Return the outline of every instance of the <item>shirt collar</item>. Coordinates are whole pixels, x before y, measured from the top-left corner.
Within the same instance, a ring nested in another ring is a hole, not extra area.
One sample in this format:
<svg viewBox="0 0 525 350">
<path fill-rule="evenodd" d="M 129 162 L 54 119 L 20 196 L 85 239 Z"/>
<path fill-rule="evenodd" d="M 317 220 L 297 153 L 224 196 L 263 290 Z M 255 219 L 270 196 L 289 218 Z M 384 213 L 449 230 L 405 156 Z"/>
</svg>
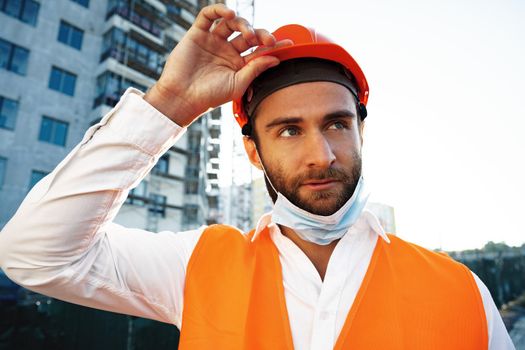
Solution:
<svg viewBox="0 0 525 350">
<path fill-rule="evenodd" d="M 357 224 L 361 222 L 365 225 L 368 226 L 371 231 L 375 233 L 383 239 L 387 243 L 391 243 L 384 229 L 376 216 L 369 210 L 365 209 L 356 223 Z M 258 235 L 271 223 L 272 213 L 271 211 L 264 214 L 258 221 L 254 235 L 252 237 L 252 243 Z"/>
</svg>

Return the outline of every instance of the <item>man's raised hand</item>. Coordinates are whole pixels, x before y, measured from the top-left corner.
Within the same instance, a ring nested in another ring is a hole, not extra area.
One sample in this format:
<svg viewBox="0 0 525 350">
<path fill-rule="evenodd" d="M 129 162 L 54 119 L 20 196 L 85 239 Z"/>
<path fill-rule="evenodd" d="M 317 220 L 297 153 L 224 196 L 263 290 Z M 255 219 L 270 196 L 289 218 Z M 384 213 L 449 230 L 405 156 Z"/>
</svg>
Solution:
<svg viewBox="0 0 525 350">
<path fill-rule="evenodd" d="M 276 41 L 273 35 L 264 29 L 253 29 L 246 19 L 236 16 L 235 12 L 222 4 L 215 4 L 202 9 L 193 24 L 181 41 L 170 54 L 160 78 L 144 98 L 161 112 L 181 126 L 186 126 L 211 107 L 215 107 L 241 96 L 254 78 L 265 70 L 278 64 L 279 60 L 272 56 L 257 57 L 254 53 L 244 56 L 240 54 L 255 46 L 264 45 L 263 50 L 258 50 L 257 55 L 260 51 L 291 44 L 291 40 Z M 241 32 L 238 36 L 228 42 L 228 38 L 235 32 Z"/>
</svg>

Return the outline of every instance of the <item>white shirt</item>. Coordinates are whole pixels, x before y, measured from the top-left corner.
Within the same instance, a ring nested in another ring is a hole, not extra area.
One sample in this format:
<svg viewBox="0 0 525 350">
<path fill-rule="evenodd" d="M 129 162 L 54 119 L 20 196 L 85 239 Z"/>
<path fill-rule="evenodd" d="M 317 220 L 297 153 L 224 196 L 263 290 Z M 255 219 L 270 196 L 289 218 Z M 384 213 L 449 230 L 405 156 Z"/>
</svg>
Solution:
<svg viewBox="0 0 525 350">
<path fill-rule="evenodd" d="M 126 91 L 117 106 L 86 132 L 84 138 L 57 167 L 31 190 L 12 219 L 6 225 L 0 235 L 0 266 L 9 277 L 26 288 L 63 300 L 96 308 L 143 317 L 174 324 L 180 329 L 183 309 L 183 295 L 186 266 L 204 228 L 178 233 L 166 231 L 153 234 L 144 230 L 124 227 L 113 222 L 130 189 L 138 184 L 149 172 L 160 156 L 166 152 L 185 131 L 143 100 L 141 91 L 130 88 Z M 268 225 L 271 237 L 278 250 L 282 268 L 284 289 L 295 349 L 329 349 L 333 347 L 367 269 L 377 240 L 388 239 L 376 218 L 366 210 L 337 245 L 330 259 L 323 282 L 313 265 L 300 249 L 280 232 L 278 226 L 271 222 L 271 213 L 263 216 L 257 226 L 257 232 Z M 481 294 L 487 318 L 490 350 L 515 349 L 486 286 L 474 275 Z"/>
</svg>

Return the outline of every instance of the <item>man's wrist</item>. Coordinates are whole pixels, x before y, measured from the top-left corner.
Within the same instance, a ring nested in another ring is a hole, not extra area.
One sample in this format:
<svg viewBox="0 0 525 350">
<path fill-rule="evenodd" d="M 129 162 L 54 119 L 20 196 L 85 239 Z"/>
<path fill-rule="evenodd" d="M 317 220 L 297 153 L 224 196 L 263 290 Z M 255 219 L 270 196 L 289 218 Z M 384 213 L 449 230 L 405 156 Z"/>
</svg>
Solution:
<svg viewBox="0 0 525 350">
<path fill-rule="evenodd" d="M 192 123 L 200 114 L 193 112 L 184 99 L 180 98 L 174 97 L 165 91 L 162 90 L 164 89 L 156 84 L 155 83 L 147 92 L 144 96 L 143 99 L 168 118 L 181 127 L 185 127 Z"/>
<path fill-rule="evenodd" d="M 108 115 L 104 124 L 107 128 L 111 129 L 114 134 L 119 136 L 119 139 L 127 144 L 131 144 L 150 155 L 154 155 L 165 152 L 171 146 L 184 134 L 185 128 L 172 121 L 151 104 L 144 100 L 143 94 L 138 91 L 134 91 L 130 88 L 126 92 L 117 105 Z"/>
</svg>

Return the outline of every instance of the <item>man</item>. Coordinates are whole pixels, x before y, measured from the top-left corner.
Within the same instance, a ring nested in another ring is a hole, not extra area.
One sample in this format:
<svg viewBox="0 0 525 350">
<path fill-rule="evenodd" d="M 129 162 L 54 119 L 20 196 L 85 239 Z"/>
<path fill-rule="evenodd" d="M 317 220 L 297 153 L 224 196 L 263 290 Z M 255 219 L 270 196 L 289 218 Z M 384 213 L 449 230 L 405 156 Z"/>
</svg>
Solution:
<svg viewBox="0 0 525 350">
<path fill-rule="evenodd" d="M 368 195 L 361 174 L 361 148 L 368 89 L 364 75 L 348 53 L 304 26 L 284 26 L 272 35 L 263 29 L 253 30 L 248 23 L 222 4 L 204 8 L 187 34 L 171 54 L 160 79 L 146 95 L 130 88 L 112 111 L 87 132 L 80 144 L 61 162 L 53 172 L 34 187 L 0 236 L 0 264 L 8 276 L 29 289 L 82 305 L 155 319 L 174 324 L 181 329 L 180 349 L 435 349 L 513 349 L 510 340 L 486 286 L 466 268 L 450 259 L 384 233 L 373 214 L 363 210 Z M 275 202 L 274 212 L 262 217 L 255 230 L 246 236 L 230 226 L 216 225 L 182 233 L 161 232 L 156 235 L 141 230 L 125 228 L 112 222 L 131 188 L 142 180 L 160 157 L 202 112 L 234 99 L 238 122 L 242 125 L 249 161 L 266 172 L 269 191 Z M 244 58 L 240 53 L 259 45 L 259 49 Z M 227 40 L 237 30 L 240 36 Z"/>
</svg>

